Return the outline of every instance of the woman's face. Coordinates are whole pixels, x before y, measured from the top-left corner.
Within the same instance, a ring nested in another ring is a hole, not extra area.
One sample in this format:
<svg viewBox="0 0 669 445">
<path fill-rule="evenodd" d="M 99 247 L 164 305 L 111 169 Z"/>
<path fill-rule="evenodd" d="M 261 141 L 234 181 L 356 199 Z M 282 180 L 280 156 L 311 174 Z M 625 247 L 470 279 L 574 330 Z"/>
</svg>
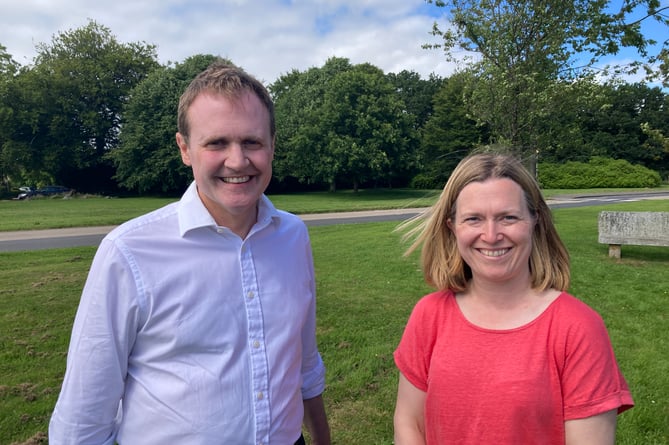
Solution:
<svg viewBox="0 0 669 445">
<path fill-rule="evenodd" d="M 528 209 L 522 188 L 513 180 L 505 178 L 495 178 L 480 182 L 470 183 L 462 189 L 455 203 L 455 217 L 448 220 L 448 225 L 455 235 L 459 252 L 472 271 L 473 280 L 483 280 L 488 282 L 501 284 L 516 280 L 530 281 L 529 258 L 532 248 L 532 237 L 535 221 Z"/>
</svg>

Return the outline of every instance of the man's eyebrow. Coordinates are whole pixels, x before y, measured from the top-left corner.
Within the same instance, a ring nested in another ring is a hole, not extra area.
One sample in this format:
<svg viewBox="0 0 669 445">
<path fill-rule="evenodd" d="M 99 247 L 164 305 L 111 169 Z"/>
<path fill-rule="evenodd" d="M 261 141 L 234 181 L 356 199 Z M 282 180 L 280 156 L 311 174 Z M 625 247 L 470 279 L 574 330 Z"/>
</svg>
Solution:
<svg viewBox="0 0 669 445">
<path fill-rule="evenodd" d="M 214 143 L 227 143 L 229 139 L 227 137 L 223 136 L 212 136 L 204 139 L 203 138 L 203 143 L 207 144 Z"/>
</svg>

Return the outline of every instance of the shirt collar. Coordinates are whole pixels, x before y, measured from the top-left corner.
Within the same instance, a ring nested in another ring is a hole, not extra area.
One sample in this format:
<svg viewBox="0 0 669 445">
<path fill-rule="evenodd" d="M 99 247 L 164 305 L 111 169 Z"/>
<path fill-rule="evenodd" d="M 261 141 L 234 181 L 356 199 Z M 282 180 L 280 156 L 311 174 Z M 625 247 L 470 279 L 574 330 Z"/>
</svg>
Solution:
<svg viewBox="0 0 669 445">
<path fill-rule="evenodd" d="M 178 211 L 179 229 L 181 237 L 184 237 L 189 231 L 206 227 L 217 228 L 218 226 L 215 221 L 202 202 L 197 192 L 195 181 L 193 181 L 184 194 L 179 202 Z M 257 221 L 250 232 L 260 230 L 274 221 L 279 222 L 281 218 L 281 214 L 267 197 L 263 193 L 259 201 L 259 208 Z"/>
</svg>

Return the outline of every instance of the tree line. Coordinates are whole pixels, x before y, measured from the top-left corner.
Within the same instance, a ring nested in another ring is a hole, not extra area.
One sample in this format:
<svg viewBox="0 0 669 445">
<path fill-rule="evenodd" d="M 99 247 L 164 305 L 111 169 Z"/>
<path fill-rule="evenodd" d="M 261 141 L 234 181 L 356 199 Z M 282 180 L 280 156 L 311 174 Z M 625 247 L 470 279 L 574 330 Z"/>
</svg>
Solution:
<svg viewBox="0 0 669 445">
<path fill-rule="evenodd" d="M 552 49 L 538 54 L 515 55 L 504 62 L 502 47 L 485 49 L 490 55 L 444 79 L 435 75 L 424 78 L 414 71 L 387 73 L 369 63 L 353 64 L 346 58 L 331 57 L 320 67 L 286 73 L 267 86 L 275 102 L 278 134 L 271 191 L 284 191 L 370 187 L 441 187 L 458 161 L 471 151 L 486 146 L 502 146 L 517 152 L 532 167 L 539 163 L 587 162 L 594 158 L 618 159 L 656 171 L 665 179 L 669 173 L 669 102 L 664 89 L 644 83 L 631 84 L 614 80 L 602 81 L 586 70 L 571 76 L 554 74 L 565 67 Z M 91 20 L 86 26 L 55 35 L 50 43 L 39 44 L 33 64 L 20 67 L 0 44 L 0 172 L 4 190 L 26 185 L 61 184 L 85 193 L 180 194 L 191 180 L 189 170 L 182 165 L 174 139 L 178 97 L 192 78 L 218 57 L 199 53 L 180 62 L 158 63 L 155 46 L 144 42 L 120 43 L 109 29 Z M 479 50 L 495 36 L 482 36 L 492 25 L 468 32 L 467 23 L 481 23 L 472 6 L 468 9 L 459 6 L 471 16 L 456 16 L 469 50 L 475 41 Z M 457 37 L 440 31 L 434 29 L 452 49 Z M 520 13 L 508 10 L 507 22 Z"/>
</svg>

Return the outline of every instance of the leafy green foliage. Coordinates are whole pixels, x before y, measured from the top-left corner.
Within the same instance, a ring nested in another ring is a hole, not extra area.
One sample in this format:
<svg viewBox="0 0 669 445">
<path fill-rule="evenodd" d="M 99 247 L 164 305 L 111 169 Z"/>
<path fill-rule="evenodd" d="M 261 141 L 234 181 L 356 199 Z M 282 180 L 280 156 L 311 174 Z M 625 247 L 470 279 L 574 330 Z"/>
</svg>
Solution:
<svg viewBox="0 0 669 445">
<path fill-rule="evenodd" d="M 433 100 L 434 111 L 423 127 L 420 150 L 422 169 L 421 174 L 413 179 L 412 186 L 420 188 L 442 188 L 453 170 L 460 160 L 466 156 L 474 147 L 487 142 L 487 133 L 483 127 L 478 126 L 474 120 L 468 116 L 464 104 L 464 91 L 466 79 L 466 74 L 457 74 L 445 80 Z"/>
<path fill-rule="evenodd" d="M 653 144 L 647 131 L 652 129 L 655 135 L 669 135 L 669 98 L 658 88 L 653 88 L 640 84 L 620 85 L 615 88 L 603 89 L 600 96 L 603 100 L 595 104 L 598 108 L 590 108 L 590 115 L 583 115 L 583 127 L 584 150 L 593 153 L 599 153 L 611 158 L 624 159 L 634 164 L 640 164 L 658 171 L 668 172 L 669 152 L 660 144 Z"/>
<path fill-rule="evenodd" d="M 579 0 L 575 2 L 433 0 L 456 25 L 443 33 L 436 25 L 432 32 L 443 37 L 442 47 L 450 56 L 463 47 L 474 52 L 457 73 L 445 80 L 432 75 L 427 80 L 410 71 L 385 74 L 370 64 L 352 65 L 348 59 L 332 57 L 321 67 L 287 73 L 268 86 L 276 102 L 278 131 L 272 191 L 315 190 L 364 187 L 441 187 L 458 160 L 479 144 L 510 147 L 532 166 L 536 158 L 549 163 L 586 162 L 594 156 L 622 159 L 656 170 L 665 180 L 669 174 L 669 101 L 666 91 L 643 84 L 602 83 L 600 74 L 573 62 L 579 50 L 592 54 L 593 60 L 626 47 L 637 48 L 643 64 L 661 63 L 650 68 L 667 74 L 667 41 L 657 57 L 645 53 L 652 40 L 640 35 L 640 23 L 649 19 L 667 25 L 666 9 L 656 0 L 625 0 L 614 14 L 606 1 Z M 158 66 L 154 45 L 142 43 L 120 44 L 108 29 L 91 20 L 85 27 L 56 34 L 51 43 L 38 45 L 39 52 L 32 66 L 20 67 L 0 44 L 0 178 L 7 197 L 19 186 L 61 184 L 86 192 L 112 194 L 124 189 L 136 193 L 175 195 L 181 192 L 192 176 L 188 168 L 181 164 L 174 139 L 177 99 L 188 81 L 214 56 L 196 55 L 180 63 Z"/>
<path fill-rule="evenodd" d="M 303 73 L 295 71 L 279 79 L 271 88 L 276 104 L 278 135 L 275 174 L 281 179 L 291 176 L 305 183 L 327 183 L 333 192 L 338 185 L 351 186 L 356 190 L 362 183 L 375 183 L 390 184 L 397 178 L 406 177 L 408 172 L 415 168 L 415 159 L 409 148 L 417 141 L 412 114 L 405 113 L 406 107 L 395 93 L 393 85 L 378 68 L 368 64 L 352 66 L 347 59 L 330 58 L 322 68 L 312 68 Z"/>
<path fill-rule="evenodd" d="M 583 188 L 630 187 L 658 187 L 661 183 L 660 175 L 655 171 L 639 165 L 633 165 L 626 161 L 620 159 L 616 160 L 598 157 L 594 157 L 587 163 L 569 161 L 563 164 L 541 163 L 539 167 L 539 181 L 544 188 L 578 189 Z"/>
<path fill-rule="evenodd" d="M 645 19 L 652 18 L 666 26 L 669 22 L 657 0 L 624 0 L 619 11 L 609 12 L 609 2 L 603 0 L 549 1 L 526 0 L 518 1 L 497 0 L 480 2 L 469 0 L 427 0 L 447 9 L 448 28 L 444 31 L 435 23 L 432 33 L 443 38 L 442 43 L 425 47 L 443 49 L 450 59 L 462 49 L 472 56 L 466 59 L 466 70 L 470 75 L 468 84 L 467 109 L 476 120 L 489 126 L 493 142 L 509 146 L 525 157 L 533 156 L 537 149 L 544 150 L 545 123 L 549 118 L 551 106 L 560 100 L 562 88 L 555 88 L 560 80 L 569 80 L 594 74 L 593 64 L 606 54 L 616 54 L 623 47 L 635 48 L 643 59 L 647 56 L 647 46 L 655 41 L 641 33 L 640 21 L 627 22 L 635 13 L 646 11 Z M 580 64 L 583 54 L 591 54 L 591 59 Z M 631 70 L 636 70 L 643 61 L 632 63 Z M 645 61 L 652 65 L 658 56 L 652 56 Z"/>
<path fill-rule="evenodd" d="M 3 146 L 3 159 L 12 159 L 14 170 L 44 173 L 55 182 L 84 191 L 113 187 L 105 154 L 118 144 L 122 107 L 127 100 L 130 90 L 158 65 L 154 46 L 138 43 L 120 44 L 108 29 L 91 20 L 85 27 L 57 34 L 50 45 L 43 43 L 37 46 L 38 52 L 33 67 L 23 68 L 11 83 L 6 98 L 10 101 L 12 113 L 2 126 L 9 130 L 8 143 Z"/>
<path fill-rule="evenodd" d="M 18 69 L 18 65 L 6 51 L 6 47 L 0 44 L 0 187 L 4 186 L 4 191 L 8 192 L 10 187 L 9 176 L 9 172 L 11 164 L 11 158 L 7 158 L 2 148 L 7 140 L 6 127 L 7 120 L 11 117 L 12 109 L 9 105 L 7 98 L 8 87 Z"/>
<path fill-rule="evenodd" d="M 415 129 L 421 129 L 433 113 L 433 98 L 443 84 L 444 80 L 433 74 L 427 79 L 422 79 L 418 73 L 412 71 L 404 70 L 399 73 L 388 73 L 386 76 L 393 86 L 395 91 L 405 106 L 406 112 L 415 117 Z"/>
</svg>

